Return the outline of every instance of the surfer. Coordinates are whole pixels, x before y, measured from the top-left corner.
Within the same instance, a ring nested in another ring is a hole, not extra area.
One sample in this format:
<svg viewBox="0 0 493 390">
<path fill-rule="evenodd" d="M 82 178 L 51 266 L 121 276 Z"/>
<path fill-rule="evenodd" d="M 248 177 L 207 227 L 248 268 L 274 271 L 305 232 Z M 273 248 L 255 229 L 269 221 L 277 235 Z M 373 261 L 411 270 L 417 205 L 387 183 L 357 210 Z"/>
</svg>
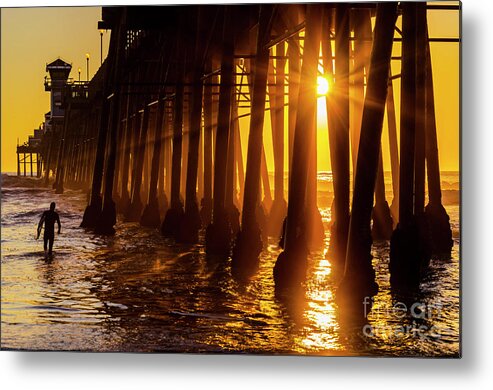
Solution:
<svg viewBox="0 0 493 390">
<path fill-rule="evenodd" d="M 44 248 L 45 254 L 48 248 L 48 255 L 52 256 L 52 251 L 54 240 L 55 235 L 54 231 L 55 221 L 58 225 L 58 235 L 61 231 L 61 226 L 59 216 L 55 211 L 55 202 L 50 203 L 50 209 L 44 212 L 43 213 L 39 222 L 38 226 L 37 235 L 37 239 L 39 238 L 43 224 L 44 222 L 44 237 L 43 235 L 44 243 Z"/>
</svg>

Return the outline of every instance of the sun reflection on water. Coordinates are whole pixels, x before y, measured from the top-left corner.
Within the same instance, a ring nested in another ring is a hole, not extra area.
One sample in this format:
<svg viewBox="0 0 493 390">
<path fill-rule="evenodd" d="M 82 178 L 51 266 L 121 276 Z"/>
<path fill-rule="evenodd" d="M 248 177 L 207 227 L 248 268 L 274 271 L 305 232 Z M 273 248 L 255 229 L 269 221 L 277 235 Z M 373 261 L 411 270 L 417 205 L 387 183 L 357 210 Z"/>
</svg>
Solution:
<svg viewBox="0 0 493 390">
<path fill-rule="evenodd" d="M 301 351 L 302 350 L 314 352 L 330 351 L 337 350 L 341 348 L 337 335 L 339 326 L 338 325 L 336 311 L 336 305 L 334 301 L 333 286 L 330 278 L 332 269 L 330 261 L 324 258 L 320 258 L 326 250 L 322 250 L 314 261 L 312 268 L 309 272 L 311 276 L 307 285 L 305 296 L 307 304 L 304 316 L 305 323 L 299 337 L 295 340 Z"/>
<path fill-rule="evenodd" d="M 138 225 L 118 222 L 117 234 L 110 239 L 95 236 L 78 228 L 85 203 L 85 194 L 69 192 L 55 199 L 63 212 L 62 221 L 64 232 L 56 241 L 56 256 L 50 263 L 44 260 L 38 243 L 25 237 L 31 237 L 39 210 L 55 195 L 41 191 L 35 195 L 18 191 L 11 197 L 8 189 L 2 189 L 2 346 L 7 348 L 70 349 L 109 351 L 242 352 L 264 353 L 337 354 L 361 353 L 406 355 L 413 354 L 450 354 L 458 352 L 459 314 L 457 308 L 459 296 L 458 258 L 459 238 L 455 237 L 454 257 L 448 262 L 432 262 L 430 278 L 423 283 L 423 304 L 440 301 L 444 305 L 440 315 L 413 325 L 409 318 L 399 318 L 387 310 L 396 302 L 390 291 L 388 272 L 388 244 L 374 245 L 373 264 L 380 289 L 368 318 L 368 324 L 384 330 L 373 338 L 363 337 L 361 328 L 349 334 L 340 322 L 340 311 L 334 297 L 338 282 L 337 271 L 327 251 L 330 241 L 331 207 L 319 208 L 327 232 L 324 247 L 309 256 L 306 282 L 298 295 L 286 303 L 276 296 L 272 271 L 280 251 L 274 238 L 261 255 L 259 272 L 247 283 L 240 283 L 231 277 L 229 262 L 212 262 L 206 259 L 203 246 L 183 247 L 163 240 L 159 232 L 143 229 Z M 409 324 L 413 326 L 438 326 L 441 330 L 441 338 L 421 340 L 406 335 L 397 338 L 384 329 Z M 449 207 L 452 223 L 457 227 L 458 211 Z"/>
</svg>

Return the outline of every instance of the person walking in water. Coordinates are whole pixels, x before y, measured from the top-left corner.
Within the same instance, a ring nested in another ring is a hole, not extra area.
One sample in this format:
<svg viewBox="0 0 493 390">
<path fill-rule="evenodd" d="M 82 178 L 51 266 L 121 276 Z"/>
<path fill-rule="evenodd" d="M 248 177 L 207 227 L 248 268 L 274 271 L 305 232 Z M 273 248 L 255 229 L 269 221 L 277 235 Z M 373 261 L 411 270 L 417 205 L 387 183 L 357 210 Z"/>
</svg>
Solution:
<svg viewBox="0 0 493 390">
<path fill-rule="evenodd" d="M 55 232 L 54 233 L 55 221 L 58 225 L 58 235 L 61 231 L 61 225 L 58 213 L 55 212 L 55 202 L 50 203 L 50 210 L 44 211 L 42 215 L 38 225 L 37 238 L 39 238 L 43 224 L 44 222 L 44 237 L 43 235 L 44 243 L 44 248 L 45 254 L 48 248 L 48 255 L 52 255 L 52 251 L 53 247 Z"/>
</svg>

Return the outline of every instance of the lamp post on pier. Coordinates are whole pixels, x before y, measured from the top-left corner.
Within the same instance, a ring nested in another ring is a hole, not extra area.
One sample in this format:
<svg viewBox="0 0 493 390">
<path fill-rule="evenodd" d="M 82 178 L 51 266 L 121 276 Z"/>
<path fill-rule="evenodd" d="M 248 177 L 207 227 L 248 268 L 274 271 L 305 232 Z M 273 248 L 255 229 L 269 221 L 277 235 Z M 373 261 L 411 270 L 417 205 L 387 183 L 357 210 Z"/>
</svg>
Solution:
<svg viewBox="0 0 493 390">
<path fill-rule="evenodd" d="M 80 83 L 81 70 L 80 66 L 78 69 L 78 80 Z"/>
<path fill-rule="evenodd" d="M 100 36 L 100 65 L 102 65 L 103 48 L 103 30 L 99 30 Z"/>
<path fill-rule="evenodd" d="M 89 80 L 89 62 L 90 54 L 88 53 L 86 53 L 86 78 L 88 82 Z"/>
</svg>

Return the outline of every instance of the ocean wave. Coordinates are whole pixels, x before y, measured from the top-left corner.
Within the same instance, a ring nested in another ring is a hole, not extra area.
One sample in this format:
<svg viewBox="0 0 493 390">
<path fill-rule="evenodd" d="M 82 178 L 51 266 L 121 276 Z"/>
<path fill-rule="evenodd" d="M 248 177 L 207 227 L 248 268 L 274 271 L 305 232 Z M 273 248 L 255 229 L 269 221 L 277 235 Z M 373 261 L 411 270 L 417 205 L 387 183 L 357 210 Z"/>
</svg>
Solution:
<svg viewBox="0 0 493 390">
<path fill-rule="evenodd" d="M 1 180 L 0 184 L 2 188 L 7 187 L 33 188 L 40 187 L 44 186 L 44 181 L 42 178 L 30 177 L 26 177 L 20 176 L 22 177 L 7 175 L 9 174 L 1 173 Z"/>
</svg>

